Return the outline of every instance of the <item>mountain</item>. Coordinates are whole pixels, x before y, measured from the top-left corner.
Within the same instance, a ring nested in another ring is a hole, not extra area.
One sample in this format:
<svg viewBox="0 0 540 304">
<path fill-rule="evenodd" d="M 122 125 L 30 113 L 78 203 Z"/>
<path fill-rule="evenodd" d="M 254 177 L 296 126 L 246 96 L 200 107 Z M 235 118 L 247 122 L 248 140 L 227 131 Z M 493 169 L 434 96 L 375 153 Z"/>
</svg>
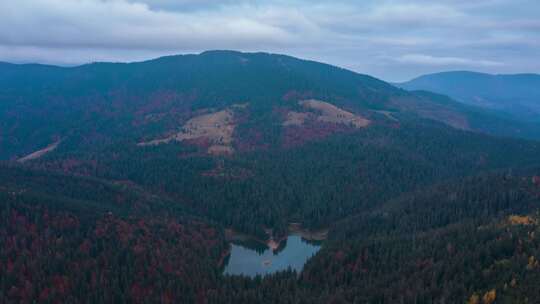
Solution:
<svg viewBox="0 0 540 304">
<path fill-rule="evenodd" d="M 518 117 L 514 117 L 498 110 L 490 109 L 464 104 L 456 101 L 448 96 L 435 93 L 428 91 L 412 91 L 410 92 L 420 98 L 425 98 L 431 102 L 438 103 L 443 106 L 449 108 L 455 113 L 463 113 L 467 120 L 468 124 L 468 129 L 493 135 L 507 137 L 515 137 L 536 140 L 540 139 L 540 123 L 522 120 Z"/>
<path fill-rule="evenodd" d="M 119 140 L 132 143 L 165 138 L 180 128 L 184 122 L 198 114 L 229 109 L 249 115 L 249 124 L 266 129 L 286 121 L 288 115 L 305 118 L 305 110 L 320 111 L 298 103 L 305 100 L 319 100 L 370 121 L 375 125 L 396 123 L 396 116 L 413 116 L 439 121 L 457 128 L 498 135 L 531 138 L 540 138 L 540 132 L 531 131 L 493 115 L 482 115 L 491 123 L 477 126 L 474 115 L 479 110 L 462 107 L 450 101 L 440 102 L 430 97 L 407 92 L 377 79 L 332 66 L 281 55 L 261 53 L 243 53 L 228 51 L 211 51 L 196 55 L 173 56 L 137 63 L 97 63 L 68 68 L 40 65 L 19 65 L 3 64 L 0 70 L 0 159 L 13 159 L 22 158 L 43 149 L 77 143 L 80 149 L 106 145 Z M 245 147 L 251 147 L 251 139 L 235 141 Z M 235 126 L 242 130 L 242 119 L 236 119 Z M 505 132 L 494 129 L 493 126 L 506 126 Z M 320 121 L 329 118 L 314 118 Z"/>
<path fill-rule="evenodd" d="M 497 111 L 503 113 L 516 120 L 539 123 L 540 121 L 540 75 L 536 74 L 494 75 L 464 71 L 455 71 L 424 75 L 404 83 L 397 84 L 397 86 L 410 90 L 423 90 L 437 93 L 447 95 L 456 100 L 466 104 Z"/>
<path fill-rule="evenodd" d="M 276 54 L 212 51 L 194 55 L 171 56 L 138 63 L 96 63 L 76 67 L 0 64 L 0 243 L 0 302 L 201 303 L 461 303 L 483 297 L 488 304 L 496 293 L 498 303 L 526 302 L 538 297 L 539 226 L 540 142 L 523 138 L 540 138 L 536 131 L 495 111 L 464 104 L 442 95 L 426 91 L 409 92 L 377 79 L 329 65 Z M 231 252 L 231 233 L 262 243 L 282 243 L 292 224 L 308 231 L 327 231 L 328 239 L 300 273 L 285 270 L 265 277 L 224 276 L 221 272 Z"/>
<path fill-rule="evenodd" d="M 425 93 L 409 93 L 377 79 L 332 66 L 281 55 L 224 51 L 211 51 L 196 55 L 173 56 L 132 64 L 95 63 L 78 67 L 64 68 L 39 65 L 9 65 L 0 75 L 7 80 L 0 83 L 2 158 L 40 169 L 116 181 L 128 180 L 154 193 L 171 197 L 202 215 L 229 226 L 264 237 L 264 227 L 273 227 L 277 233 L 285 230 L 289 221 L 299 221 L 310 227 L 323 226 L 396 195 L 435 181 L 474 173 L 479 170 L 508 168 L 536 164 L 538 143 L 486 136 L 480 133 L 514 134 L 511 123 L 498 130 L 503 121 L 496 117 L 447 99 Z"/>
</svg>

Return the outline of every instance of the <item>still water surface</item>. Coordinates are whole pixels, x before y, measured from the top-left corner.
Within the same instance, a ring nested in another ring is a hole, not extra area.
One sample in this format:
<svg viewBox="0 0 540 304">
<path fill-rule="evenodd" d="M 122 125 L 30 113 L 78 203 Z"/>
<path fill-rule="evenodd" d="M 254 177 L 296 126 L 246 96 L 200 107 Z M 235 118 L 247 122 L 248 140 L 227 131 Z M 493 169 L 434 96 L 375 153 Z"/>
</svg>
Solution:
<svg viewBox="0 0 540 304">
<path fill-rule="evenodd" d="M 300 272 L 309 258 L 319 251 L 321 245 L 311 242 L 307 242 L 297 235 L 290 235 L 285 242 L 281 245 L 279 250 L 275 252 L 268 248 L 249 248 L 244 245 L 232 244 L 232 248 L 230 256 L 225 266 L 224 273 L 230 275 L 244 275 L 252 277 L 259 275 L 270 274 L 279 271 L 286 270 L 290 267 L 293 270 Z"/>
</svg>

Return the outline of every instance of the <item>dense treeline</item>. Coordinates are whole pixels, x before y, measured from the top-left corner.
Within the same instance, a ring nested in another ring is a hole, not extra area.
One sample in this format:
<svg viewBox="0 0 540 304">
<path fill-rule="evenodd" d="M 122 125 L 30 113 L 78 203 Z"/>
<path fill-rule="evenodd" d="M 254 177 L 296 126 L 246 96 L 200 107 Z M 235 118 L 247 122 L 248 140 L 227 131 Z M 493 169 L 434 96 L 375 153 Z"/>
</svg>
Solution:
<svg viewBox="0 0 540 304">
<path fill-rule="evenodd" d="M 307 227 L 317 228 L 326 226 L 345 217 L 373 207 L 402 193 L 419 190 L 430 184 L 487 170 L 518 168 L 525 166 L 540 165 L 538 156 L 539 143 L 493 137 L 461 131 L 426 121 L 419 125 L 417 121 L 409 122 L 405 116 L 399 128 L 390 129 L 386 126 L 375 126 L 359 131 L 339 134 L 320 140 L 306 142 L 295 148 L 284 148 L 278 143 L 284 140 L 279 130 L 269 129 L 267 136 L 279 142 L 265 150 L 257 150 L 223 158 L 213 158 L 199 154 L 191 147 L 181 144 L 173 144 L 141 148 L 131 144 L 74 153 L 58 153 L 34 165 L 49 169 L 97 176 L 110 180 L 130 180 L 154 193 L 171 196 L 203 215 L 242 231 L 265 237 L 264 228 L 272 227 L 276 233 L 283 233 L 290 222 L 302 222 Z M 67 166 L 73 158 L 77 159 L 74 166 Z M 187 153 L 196 153 L 184 158 Z"/>
<path fill-rule="evenodd" d="M 113 207 L 118 204 L 134 203 L 135 207 L 153 202 L 140 197 L 133 201 L 135 194 L 120 190 L 106 191 L 107 185 L 85 179 L 72 178 L 67 186 L 56 183 L 63 176 L 2 168 L 2 173 L 10 172 L 11 182 L 4 180 L 0 183 L 0 284 L 0 303 L 7 303 L 160 303 L 196 302 L 215 286 L 220 274 L 219 266 L 228 247 L 225 242 L 221 230 L 195 218 L 175 212 L 150 212 L 142 213 L 133 211 L 117 212 Z M 48 191 L 49 195 L 44 195 L 43 188 Z"/>
<path fill-rule="evenodd" d="M 285 272 L 278 275 L 250 280 L 238 278 L 229 278 L 215 303 L 251 303 L 256 302 L 285 303 L 536 303 L 540 296 L 537 286 L 540 278 L 540 213 L 540 177 L 535 179 L 504 175 L 494 175 L 468 179 L 464 181 L 430 187 L 418 197 L 408 194 L 379 208 L 375 211 L 340 222 L 334 227 L 331 240 L 327 241 L 323 250 L 311 260 L 300 275 Z"/>
<path fill-rule="evenodd" d="M 275 141 L 267 148 L 224 158 L 210 158 L 199 153 L 196 149 L 179 143 L 142 149 L 130 143 L 80 151 L 67 149 L 28 165 L 45 171 L 26 170 L 15 166 L 0 171 L 2 190 L 39 201 L 41 208 L 52 208 L 81 222 L 69 230 L 83 230 L 61 239 L 73 238 L 67 247 L 53 247 L 46 238 L 41 246 L 65 253 L 57 263 L 58 271 L 40 274 L 38 288 L 24 289 L 31 278 L 15 276 L 28 270 L 12 272 L 4 278 L 3 296 L 13 301 L 22 300 L 22 295 L 30 294 L 33 300 L 43 291 L 50 298 L 71 296 L 74 302 L 85 294 L 96 264 L 84 271 L 86 280 L 76 276 L 63 279 L 80 287 L 78 294 L 57 294 L 66 288 L 54 275 L 65 275 L 66 264 L 80 262 L 70 248 L 78 248 L 86 240 L 91 249 L 82 261 L 100 259 L 116 265 L 101 283 L 102 293 L 91 294 L 90 299 L 105 302 L 183 301 L 187 302 L 232 303 L 272 302 L 279 303 L 461 303 L 477 296 L 491 298 L 493 289 L 500 303 L 521 303 L 538 297 L 533 282 L 538 282 L 538 241 L 537 237 L 538 179 L 522 178 L 517 168 L 538 165 L 538 143 L 491 137 L 456 130 L 427 121 L 410 123 L 403 117 L 398 129 L 378 125 L 355 132 L 345 132 L 290 148 L 284 146 L 281 128 L 267 128 L 265 136 Z M 331 226 L 330 238 L 301 274 L 286 272 L 263 278 L 220 277 L 219 264 L 227 250 L 220 227 L 198 237 L 199 223 L 183 220 L 188 212 L 263 238 L 267 236 L 263 228 L 273 228 L 275 233 L 283 235 L 289 222 L 298 221 L 309 227 Z M 25 232 L 31 224 L 26 224 L 20 229 L 3 233 L 11 238 L 18 234 L 27 244 L 49 232 L 45 229 L 28 236 Z M 513 213 L 531 216 L 531 224 L 510 226 L 506 220 Z M 21 212 L 39 221 L 40 208 L 24 212 L 25 204 L 19 201 L 6 209 L 23 208 Z M 49 269 L 42 264 L 55 259 L 52 251 L 32 267 Z M 179 235 L 168 230 L 177 220 L 185 227 Z M 198 275 L 187 276 L 171 271 L 171 267 L 184 270 Z M 502 172 L 465 178 L 478 172 L 493 170 Z M 14 256 L 26 247 L 17 247 L 4 254 Z M 96 235 L 97 226 L 106 233 Z M 151 277 L 153 283 L 138 278 Z M 74 178 L 72 173 L 87 176 Z M 142 250 L 144 257 L 136 256 Z"/>
<path fill-rule="evenodd" d="M 527 213 L 540 207 L 540 185 L 532 181 L 537 179 L 507 172 L 503 173 L 482 174 L 478 176 L 463 178 L 426 187 L 390 200 L 383 204 L 379 205 L 373 210 L 334 224 L 333 239 L 365 238 L 374 234 L 385 236 L 398 234 L 405 235 L 413 235 L 432 229 L 469 221 L 480 224 L 484 221 L 488 222 L 497 217 L 503 215 Z"/>
<path fill-rule="evenodd" d="M 509 172 L 483 175 L 427 186 L 423 190 L 405 193 L 333 224 L 329 239 L 318 254 L 308 262 L 302 273 L 286 271 L 262 278 L 222 277 L 220 266 L 228 247 L 219 228 L 175 210 L 139 213 L 132 209 L 117 213 L 109 211 L 122 195 L 138 197 L 139 193 L 113 187 L 110 191 L 83 194 L 86 187 L 99 187 L 100 180 L 72 177 L 69 184 L 58 188 L 46 184 L 68 177 L 16 168 L 3 168 L 3 174 L 25 180 L 19 184 L 4 178 L 1 183 L 0 236 L 3 245 L 0 249 L 0 299 L 7 303 L 54 302 L 202 303 L 465 303 L 534 303 L 540 296 L 537 285 L 540 280 L 540 177 Z M 85 205 L 92 200 L 105 208 L 95 210 L 91 216 Z M 49 197 L 42 198 L 40 188 L 49 189 Z M 138 205 L 149 203 L 139 196 Z"/>
</svg>

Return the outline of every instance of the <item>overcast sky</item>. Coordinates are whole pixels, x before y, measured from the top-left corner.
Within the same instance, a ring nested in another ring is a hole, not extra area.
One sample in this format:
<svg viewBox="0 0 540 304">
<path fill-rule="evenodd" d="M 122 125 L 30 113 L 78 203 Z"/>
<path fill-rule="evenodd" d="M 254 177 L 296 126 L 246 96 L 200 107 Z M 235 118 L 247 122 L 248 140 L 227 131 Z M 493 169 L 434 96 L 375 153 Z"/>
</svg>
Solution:
<svg viewBox="0 0 540 304">
<path fill-rule="evenodd" d="M 391 81 L 401 81 L 426 73 L 449 70 L 471 70 L 495 73 L 540 72 L 540 0 L 330 0 L 38 0 L 0 0 L 0 61 L 24 63 L 33 62 L 69 65 L 98 61 L 137 61 L 170 54 L 193 53 L 213 49 L 227 49 L 281 53 L 326 62 Z"/>
</svg>

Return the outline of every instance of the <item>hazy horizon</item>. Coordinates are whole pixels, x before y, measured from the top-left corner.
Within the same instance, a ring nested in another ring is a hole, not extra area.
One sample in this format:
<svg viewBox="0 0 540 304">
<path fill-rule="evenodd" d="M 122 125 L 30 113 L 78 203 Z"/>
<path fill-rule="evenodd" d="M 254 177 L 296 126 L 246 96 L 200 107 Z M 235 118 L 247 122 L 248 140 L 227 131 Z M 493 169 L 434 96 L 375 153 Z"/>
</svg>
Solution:
<svg viewBox="0 0 540 304">
<path fill-rule="evenodd" d="M 207 50 L 195 53 L 196 52 L 190 53 L 164 55 L 156 57 L 144 58 L 139 60 L 113 61 L 100 61 L 86 62 L 75 64 L 48 63 L 34 62 L 30 61 L 26 62 L 18 62 L 0 61 L 0 63 L 4 63 L 21 65 L 28 64 L 37 64 L 68 68 L 82 66 L 95 63 L 117 63 L 124 64 L 143 62 L 155 60 L 164 57 L 175 56 L 198 55 L 205 52 L 218 51 L 229 51 L 247 53 L 266 53 L 274 55 L 283 55 L 292 56 L 287 54 L 262 51 L 245 52 L 234 50 L 219 50 Z M 389 83 L 404 83 L 422 76 L 434 74 L 445 73 L 465 72 L 486 74 L 495 76 L 500 75 L 522 75 L 527 74 L 540 76 L 540 73 L 493 73 L 470 70 L 446 70 L 434 71 L 429 73 L 416 75 L 410 78 L 396 81 L 386 79 L 358 71 L 350 70 L 360 74 L 364 74 L 375 77 Z M 313 60 L 321 63 L 348 69 L 345 67 L 327 62 Z M 310 59 L 293 56 L 293 57 L 304 60 L 312 60 Z"/>
</svg>

